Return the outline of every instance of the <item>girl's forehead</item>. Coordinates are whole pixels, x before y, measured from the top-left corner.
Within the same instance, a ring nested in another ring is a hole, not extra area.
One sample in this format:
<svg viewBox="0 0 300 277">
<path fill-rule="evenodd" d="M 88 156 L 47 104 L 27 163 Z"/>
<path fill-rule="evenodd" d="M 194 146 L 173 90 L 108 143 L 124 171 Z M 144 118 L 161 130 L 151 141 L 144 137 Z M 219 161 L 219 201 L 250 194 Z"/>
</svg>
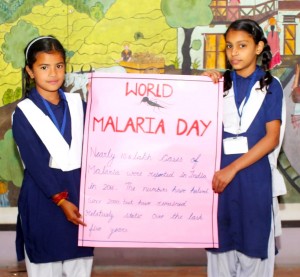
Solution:
<svg viewBox="0 0 300 277">
<path fill-rule="evenodd" d="M 36 55 L 36 63 L 46 63 L 48 64 L 53 63 L 64 62 L 63 54 L 57 51 L 52 51 L 50 52 L 38 52 Z"/>
<path fill-rule="evenodd" d="M 254 42 L 253 36 L 248 33 L 248 32 L 241 30 L 229 30 L 226 35 L 225 40 L 228 41 L 250 41 Z"/>
</svg>

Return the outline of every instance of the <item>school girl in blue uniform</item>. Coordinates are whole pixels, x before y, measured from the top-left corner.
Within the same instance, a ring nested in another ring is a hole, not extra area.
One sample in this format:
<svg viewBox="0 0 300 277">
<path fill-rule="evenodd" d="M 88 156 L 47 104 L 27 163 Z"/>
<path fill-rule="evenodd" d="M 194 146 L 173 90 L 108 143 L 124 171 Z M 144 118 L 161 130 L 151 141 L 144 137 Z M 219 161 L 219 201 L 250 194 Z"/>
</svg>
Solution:
<svg viewBox="0 0 300 277">
<path fill-rule="evenodd" d="M 79 200 L 80 173 L 84 112 L 84 107 L 79 94 L 65 94 L 60 88 L 64 82 L 65 70 L 65 51 L 60 42 L 52 36 L 39 37 L 30 42 L 25 50 L 25 57 L 26 63 L 24 71 L 26 79 L 26 97 L 18 105 L 13 116 L 13 135 L 19 150 L 24 166 L 24 177 L 19 197 L 16 247 L 18 260 L 25 259 L 28 276 L 35 277 L 50 277 L 69 276 L 87 277 L 91 275 L 93 255 L 93 248 L 77 246 L 78 236 L 78 224 L 85 225 L 78 210 Z"/>
<path fill-rule="evenodd" d="M 268 155 L 279 145 L 283 99 L 283 92 L 280 82 L 272 76 L 269 70 L 269 64 L 272 58 L 269 45 L 260 26 L 252 20 L 245 19 L 232 22 L 225 33 L 226 49 L 226 55 L 228 63 L 228 69 L 224 75 L 223 124 L 223 137 L 221 163 L 221 169 L 215 173 L 212 184 L 214 192 L 219 193 L 218 216 L 219 248 L 213 249 L 208 249 L 208 276 L 215 277 L 223 276 L 254 277 L 262 276 L 266 277 L 273 276 L 275 248 L 272 208 L 272 171 Z M 208 71 L 203 74 L 209 76 L 215 81 L 221 76 L 217 71 Z M 261 65 L 257 66 L 259 56 L 261 60 Z"/>
</svg>

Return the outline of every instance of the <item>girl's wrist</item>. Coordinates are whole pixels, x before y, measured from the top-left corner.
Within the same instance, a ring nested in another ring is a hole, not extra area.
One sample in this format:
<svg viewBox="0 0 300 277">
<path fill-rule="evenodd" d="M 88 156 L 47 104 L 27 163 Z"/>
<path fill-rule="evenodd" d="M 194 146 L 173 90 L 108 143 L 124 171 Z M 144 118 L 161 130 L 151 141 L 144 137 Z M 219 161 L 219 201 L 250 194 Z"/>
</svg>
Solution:
<svg viewBox="0 0 300 277">
<path fill-rule="evenodd" d="M 230 166 L 232 171 L 233 171 L 235 175 L 240 171 L 239 164 L 240 163 L 233 161 L 235 162 L 233 162 L 228 166 Z"/>
<path fill-rule="evenodd" d="M 66 191 L 56 194 L 52 197 L 52 201 L 58 206 L 60 206 L 64 200 L 68 199 L 68 193 L 69 192 Z"/>
</svg>

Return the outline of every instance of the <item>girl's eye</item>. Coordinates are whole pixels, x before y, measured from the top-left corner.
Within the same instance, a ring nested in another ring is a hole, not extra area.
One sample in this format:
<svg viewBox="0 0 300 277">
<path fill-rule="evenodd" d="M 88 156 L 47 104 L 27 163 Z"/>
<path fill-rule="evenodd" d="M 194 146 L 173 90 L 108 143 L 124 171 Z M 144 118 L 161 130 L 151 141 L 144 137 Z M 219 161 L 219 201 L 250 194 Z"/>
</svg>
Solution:
<svg viewBox="0 0 300 277">
<path fill-rule="evenodd" d="M 42 66 L 41 68 L 42 70 L 46 70 L 47 68 L 47 66 Z"/>
<path fill-rule="evenodd" d="M 64 65 L 62 64 L 60 64 L 56 66 L 58 67 L 56 68 L 60 69 L 64 68 Z"/>
<path fill-rule="evenodd" d="M 232 48 L 232 45 L 227 44 L 226 47 L 228 49 Z"/>
<path fill-rule="evenodd" d="M 243 48 L 247 46 L 245 44 L 241 44 L 240 47 L 241 48 Z"/>
</svg>

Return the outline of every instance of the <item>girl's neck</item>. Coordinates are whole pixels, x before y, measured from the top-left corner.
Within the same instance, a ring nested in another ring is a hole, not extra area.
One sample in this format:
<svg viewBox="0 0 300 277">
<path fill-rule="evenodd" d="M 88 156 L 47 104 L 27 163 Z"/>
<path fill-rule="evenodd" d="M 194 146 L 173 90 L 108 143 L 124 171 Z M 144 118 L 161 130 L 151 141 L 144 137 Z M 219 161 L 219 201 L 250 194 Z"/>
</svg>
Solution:
<svg viewBox="0 0 300 277">
<path fill-rule="evenodd" d="M 58 91 L 54 92 L 39 92 L 38 90 L 38 92 L 44 99 L 53 104 L 56 105 L 60 102 L 60 96 Z"/>
<path fill-rule="evenodd" d="M 243 77 L 246 78 L 253 74 L 254 73 L 256 69 L 256 64 L 254 67 L 250 67 L 242 70 L 236 70 L 236 74 L 238 74 L 238 75 Z"/>
</svg>

